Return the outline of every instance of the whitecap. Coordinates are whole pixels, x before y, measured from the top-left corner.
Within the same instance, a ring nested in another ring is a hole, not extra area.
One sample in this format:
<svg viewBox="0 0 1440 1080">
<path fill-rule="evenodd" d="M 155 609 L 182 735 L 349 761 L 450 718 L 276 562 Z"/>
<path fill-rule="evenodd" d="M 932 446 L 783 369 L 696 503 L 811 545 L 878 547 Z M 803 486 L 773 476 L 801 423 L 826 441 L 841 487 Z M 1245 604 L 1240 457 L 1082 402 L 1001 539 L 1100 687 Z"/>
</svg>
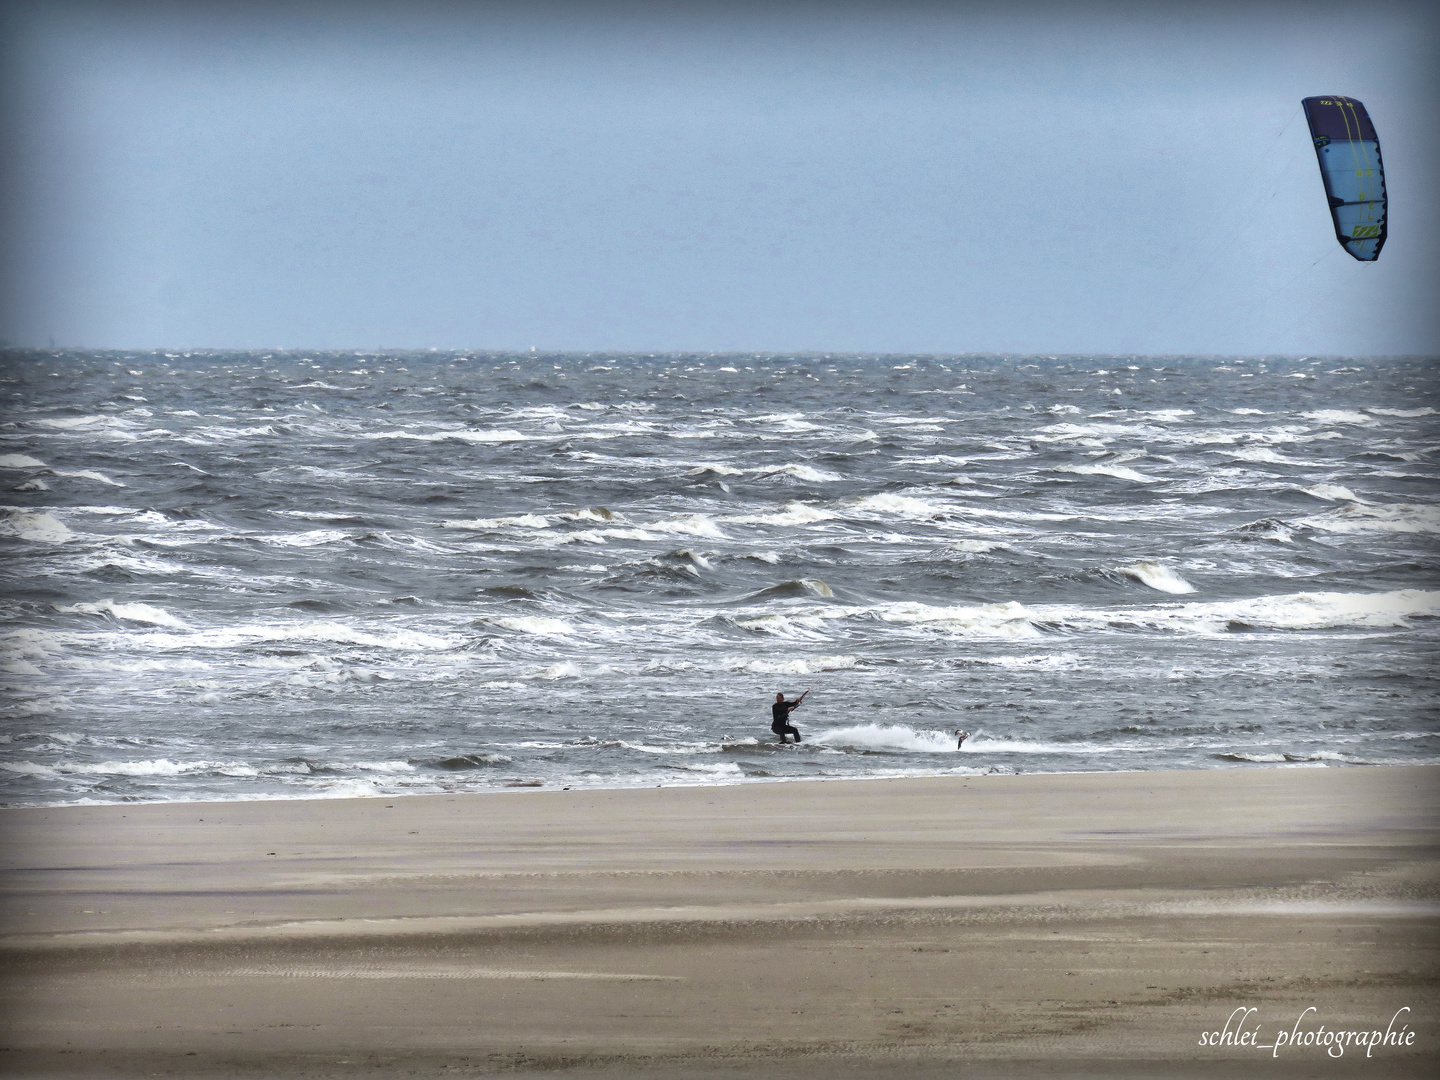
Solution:
<svg viewBox="0 0 1440 1080">
<path fill-rule="evenodd" d="M 782 465 L 757 468 L 750 471 L 756 475 L 764 477 L 783 476 L 808 482 L 818 483 L 838 481 L 842 479 L 839 475 L 816 469 L 806 465 L 790 463 Z"/>
<path fill-rule="evenodd" d="M 57 519 L 45 512 L 37 512 L 9 510 L 6 517 L 0 521 L 0 535 L 11 535 L 24 540 L 46 543 L 63 543 L 75 538 L 75 534 Z"/>
<path fill-rule="evenodd" d="M 33 628 L 27 628 L 0 634 L 0 652 L 7 656 L 34 659 L 45 659 L 57 654 L 60 639 L 53 633 Z"/>
<path fill-rule="evenodd" d="M 603 439 L 616 439 L 650 434 L 657 427 L 652 423 L 644 421 L 626 421 L 624 422 L 588 425 L 584 430 L 584 438 L 588 440 Z"/>
<path fill-rule="evenodd" d="M 901 458 L 898 463 L 904 465 L 922 465 L 941 464 L 961 467 L 971 464 L 974 459 L 947 454 L 935 454 L 918 457 Z"/>
<path fill-rule="evenodd" d="M 578 530 L 572 532 L 560 534 L 549 538 L 550 546 L 560 546 L 575 543 L 606 544 L 605 532 L 593 530 Z"/>
<path fill-rule="evenodd" d="M 605 747 L 615 747 L 655 755 L 686 755 L 702 753 L 709 754 L 717 754 L 723 752 L 723 747 L 712 743 L 690 743 L 659 745 L 655 744 L 633 743 L 622 739 L 611 742 L 584 743 L 588 745 L 597 745 Z"/>
<path fill-rule="evenodd" d="M 271 425 L 265 424 L 246 427 L 231 427 L 216 426 L 196 428 L 194 433 L 204 439 L 215 441 L 226 441 L 237 438 L 246 438 L 258 436 L 272 436 L 276 433 Z M 181 441 L 192 441 L 186 438 Z"/>
<path fill-rule="evenodd" d="M 771 413 L 758 415 L 752 418 L 754 422 L 781 423 L 803 419 L 805 415 L 803 412 L 793 412 L 791 413 Z"/>
<path fill-rule="evenodd" d="M 932 730 L 919 730 L 904 724 L 884 724 L 871 723 L 814 732 L 807 736 L 809 741 L 820 745 L 886 751 L 934 753 L 958 753 L 957 739 L 953 734 Z"/>
<path fill-rule="evenodd" d="M 983 554 L 1001 550 L 1012 550 L 1004 542 L 963 539 L 950 543 L 945 550 L 949 552 L 954 552 L 972 554 Z"/>
<path fill-rule="evenodd" d="M 1019 670 L 1075 670 L 1081 667 L 1080 657 L 1072 653 L 1058 653 L 1020 656 L 999 656 L 966 658 L 965 663 Z"/>
<path fill-rule="evenodd" d="M 14 717 L 50 716 L 76 710 L 73 702 L 66 696 L 54 696 L 46 698 L 34 698 L 14 701 L 7 706 L 7 711 Z M 70 746 L 85 740 L 83 736 L 61 732 L 51 732 L 46 735 L 21 734 L 21 738 L 47 738 L 59 745 Z M 14 666 L 20 667 L 31 666 L 24 661 L 15 661 Z M 55 749 L 55 746 L 42 746 L 41 749 Z M 41 673 L 36 669 L 35 674 Z"/>
<path fill-rule="evenodd" d="M 326 530 L 322 529 L 290 533 L 261 535 L 254 537 L 260 542 L 281 547 L 309 548 L 352 539 L 352 534 L 339 530 Z"/>
<path fill-rule="evenodd" d="M 1144 561 L 1119 568 L 1121 572 L 1156 590 L 1172 594 L 1183 594 L 1195 592 L 1195 587 L 1167 566 L 1154 561 Z"/>
<path fill-rule="evenodd" d="M 617 515 L 604 507 L 597 507 L 593 508 L 584 508 L 574 511 L 560 514 L 559 517 L 563 520 L 572 521 L 609 522 L 615 520 L 617 516 L 623 519 L 623 515 Z"/>
<path fill-rule="evenodd" d="M 1373 424 L 1373 420 L 1363 413 L 1348 410 L 1328 409 L 1323 409 L 1301 413 L 1304 418 L 1327 424 L 1347 424 L 1367 426 Z"/>
<path fill-rule="evenodd" d="M 184 762 L 163 758 L 133 761 L 108 761 L 96 763 L 68 763 L 57 766 L 57 771 L 63 774 L 142 777 L 155 776 L 176 776 L 189 773 L 215 771 L 232 763 L 207 760 Z"/>
<path fill-rule="evenodd" d="M 775 513 L 763 514 L 736 515 L 723 518 L 726 522 L 776 525 L 781 526 L 810 524 L 835 518 L 835 513 L 816 506 L 798 501 L 786 502 L 784 509 Z"/>
<path fill-rule="evenodd" d="M 808 595 L 829 599 L 833 598 L 833 592 L 824 581 L 814 578 L 802 578 L 781 582 L 762 589 L 746 597 L 744 602 L 761 604 L 780 599 L 794 598 Z"/>
<path fill-rule="evenodd" d="M 1143 414 L 1162 422 L 1177 422 L 1194 415 L 1194 410 L 1182 408 L 1169 408 L 1171 409 L 1148 410 Z"/>
<path fill-rule="evenodd" d="M 1332 761 L 1348 763 L 1358 763 L 1362 760 L 1356 757 L 1335 752 L 1323 750 L 1305 753 L 1286 753 L 1284 756 L 1287 761 L 1294 762 L 1319 762 Z"/>
<path fill-rule="evenodd" d="M 929 625 L 941 630 L 965 636 L 1015 638 L 1040 636 L 1033 622 L 1036 614 L 1017 602 L 1010 601 L 1004 603 L 969 606 L 935 606 L 917 602 L 900 602 L 878 605 L 870 610 L 884 622 Z"/>
<path fill-rule="evenodd" d="M 309 521 L 340 523 L 357 523 L 360 519 L 359 515 L 352 513 L 331 513 L 315 511 L 289 510 L 272 510 L 268 512 L 278 516 L 284 516 Z"/>
<path fill-rule="evenodd" d="M 1145 434 L 1147 430 L 1144 426 L 1118 423 L 1100 423 L 1078 424 L 1066 422 L 1046 426 L 1029 438 L 1039 442 L 1054 442 L 1077 441 L 1084 445 L 1102 447 L 1111 439 L 1117 437 L 1132 438 L 1138 434 Z"/>
<path fill-rule="evenodd" d="M 948 421 L 943 418 L 927 417 L 916 418 L 900 417 L 876 417 L 876 422 L 905 427 L 909 433 L 941 432 L 944 430 L 942 424 Z"/>
<path fill-rule="evenodd" d="M 483 430 L 461 429 L 436 433 L 440 439 L 451 439 L 473 444 L 490 444 L 526 441 L 531 437 L 512 429 L 497 429 Z"/>
<path fill-rule="evenodd" d="M 0 468 L 19 469 L 39 468 L 44 469 L 48 467 L 45 463 L 27 455 L 17 454 L 5 454 L 0 456 Z"/>
<path fill-rule="evenodd" d="M 851 504 L 855 510 L 880 513 L 897 516 L 920 518 L 933 518 L 944 513 L 945 509 L 915 497 L 884 493 L 864 497 Z"/>
<path fill-rule="evenodd" d="M 117 604 L 112 600 L 105 600 L 98 603 L 79 603 L 68 606 L 56 606 L 56 610 L 63 613 L 98 614 L 108 614 L 118 619 L 150 625 L 165 626 L 180 629 L 189 629 L 186 624 L 161 608 L 142 603 L 123 603 Z"/>
<path fill-rule="evenodd" d="M 1331 513 L 1306 519 L 1301 523 L 1326 532 L 1337 533 L 1387 532 L 1405 534 L 1440 533 L 1440 506 L 1420 504 L 1400 504 L 1378 506 L 1356 502 L 1344 505 Z"/>
<path fill-rule="evenodd" d="M 1136 622 L 1166 629 L 1208 633 L 1221 632 L 1236 625 L 1275 630 L 1382 629 L 1407 627 L 1411 618 L 1440 618 L 1440 592 L 1410 589 L 1379 593 L 1298 593 L 1208 604 L 1194 603 L 1163 609 L 1133 611 L 1127 614 Z M 1115 614 L 1095 613 L 1095 622 L 1113 622 Z"/>
<path fill-rule="evenodd" d="M 1214 451 L 1239 460 L 1258 463 L 1292 465 L 1310 467 L 1317 467 L 1310 463 L 1284 457 L 1267 447 L 1248 447 L 1230 451 Z"/>
<path fill-rule="evenodd" d="M 438 442 L 452 439 L 475 444 L 499 443 L 527 441 L 529 437 L 517 431 L 509 429 L 487 430 L 461 429 L 452 429 L 428 433 L 422 433 L 407 431 L 384 431 L 358 436 L 367 439 L 391 439 L 430 442 Z"/>
<path fill-rule="evenodd" d="M 688 559 L 695 566 L 700 569 L 709 570 L 713 569 L 713 564 L 702 554 L 693 551 L 689 549 L 684 549 L 671 553 L 674 556 Z"/>
<path fill-rule="evenodd" d="M 599 530 L 599 535 L 606 539 L 612 539 L 636 541 L 652 541 L 658 538 L 654 534 L 643 529 L 629 528 L 612 528 L 610 529 Z"/>
<path fill-rule="evenodd" d="M 1092 743 L 1065 742 L 1061 743 L 995 738 L 984 732 L 977 732 L 966 740 L 963 752 L 1025 754 L 1104 755 L 1133 748 Z"/>
<path fill-rule="evenodd" d="M 112 479 L 102 473 L 92 470 L 64 470 L 52 469 L 52 473 L 57 476 L 71 478 L 90 479 L 113 487 L 124 488 L 126 484 Z"/>
<path fill-rule="evenodd" d="M 1282 763 L 1287 760 L 1286 755 L 1279 753 L 1261 753 L 1228 752 L 1212 755 L 1218 759 L 1267 764 Z"/>
<path fill-rule="evenodd" d="M 860 663 L 854 655 L 834 655 L 786 660 L 729 658 L 727 664 L 729 670 L 763 674 L 776 674 L 799 675 L 853 669 Z"/>
<path fill-rule="evenodd" d="M 570 635 L 575 633 L 574 627 L 559 619 L 541 616 L 489 616 L 485 620 L 503 628 L 529 634 L 544 635 Z"/>
<path fill-rule="evenodd" d="M 155 632 L 139 636 L 136 643 L 159 648 L 232 648 L 260 642 L 303 641 L 318 641 L 411 651 L 449 650 L 462 643 L 462 639 L 401 628 L 382 632 L 369 632 L 338 623 L 323 620 L 280 624 L 250 624 L 199 631 L 184 635 Z"/>
<path fill-rule="evenodd" d="M 1416 418 L 1434 415 L 1436 411 L 1433 407 L 1424 407 L 1413 409 L 1394 409 L 1375 407 L 1369 407 L 1364 411 L 1376 415 L 1403 418 Z"/>
<path fill-rule="evenodd" d="M 70 430 L 83 427 L 100 426 L 117 426 L 122 422 L 113 417 L 97 415 L 86 415 L 86 416 L 62 418 L 37 418 L 31 421 L 34 425 L 60 430 Z"/>
<path fill-rule="evenodd" d="M 407 773 L 416 771 L 415 766 L 405 761 L 390 760 L 386 761 L 358 761 L 351 763 L 348 767 L 364 771 L 386 773 Z M 347 766 L 343 764 L 337 767 L 343 768 Z"/>
<path fill-rule="evenodd" d="M 735 625 L 743 629 L 782 637 L 802 640 L 821 641 L 826 639 L 827 620 L 825 616 L 792 614 L 788 615 L 772 614 L 750 619 L 735 619 Z"/>
<path fill-rule="evenodd" d="M 738 764 L 729 762 L 712 764 L 702 763 L 667 763 L 664 767 L 678 770 L 694 772 L 716 777 L 737 777 L 743 775 L 743 770 Z"/>
<path fill-rule="evenodd" d="M 643 529 L 627 528 L 613 528 L 600 530 L 578 530 L 566 533 L 552 534 L 543 538 L 543 542 L 551 546 L 561 546 L 574 543 L 604 544 L 611 539 L 638 541 L 652 541 L 658 538 L 652 533 Z"/>
<path fill-rule="evenodd" d="M 1362 503 L 1366 501 L 1353 493 L 1349 488 L 1340 485 L 1324 484 L 1320 484 L 1301 489 L 1304 493 L 1323 500 L 1332 502 L 1343 501 Z"/>
<path fill-rule="evenodd" d="M 550 522 L 545 516 L 534 514 L 524 514 L 511 517 L 498 518 L 458 519 L 445 520 L 440 523 L 443 528 L 479 530 L 489 530 L 516 527 L 535 529 L 550 528 Z"/>
<path fill-rule="evenodd" d="M 1065 465 L 1057 466 L 1054 471 L 1076 474 L 1091 475 L 1103 475 L 1135 482 L 1146 483 L 1155 482 L 1156 478 L 1142 474 L 1134 470 L 1121 465 L 1097 465 Z"/>
<path fill-rule="evenodd" d="M 674 515 L 657 521 L 646 523 L 646 528 L 661 531 L 721 540 L 728 539 L 727 535 L 722 531 L 712 518 L 705 514 Z"/>
</svg>

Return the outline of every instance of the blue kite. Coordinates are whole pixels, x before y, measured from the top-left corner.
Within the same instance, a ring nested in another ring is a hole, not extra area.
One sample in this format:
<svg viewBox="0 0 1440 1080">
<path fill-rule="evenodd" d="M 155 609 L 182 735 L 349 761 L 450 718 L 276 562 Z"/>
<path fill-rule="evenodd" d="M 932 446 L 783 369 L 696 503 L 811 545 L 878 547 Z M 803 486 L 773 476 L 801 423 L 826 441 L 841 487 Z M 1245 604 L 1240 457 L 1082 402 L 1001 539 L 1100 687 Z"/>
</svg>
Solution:
<svg viewBox="0 0 1440 1080">
<path fill-rule="evenodd" d="M 1365 106 L 1356 99 L 1341 96 L 1305 97 L 1303 104 L 1314 143 L 1338 241 L 1357 261 L 1376 261 L 1386 238 L 1386 193 L 1379 141 Z"/>
</svg>

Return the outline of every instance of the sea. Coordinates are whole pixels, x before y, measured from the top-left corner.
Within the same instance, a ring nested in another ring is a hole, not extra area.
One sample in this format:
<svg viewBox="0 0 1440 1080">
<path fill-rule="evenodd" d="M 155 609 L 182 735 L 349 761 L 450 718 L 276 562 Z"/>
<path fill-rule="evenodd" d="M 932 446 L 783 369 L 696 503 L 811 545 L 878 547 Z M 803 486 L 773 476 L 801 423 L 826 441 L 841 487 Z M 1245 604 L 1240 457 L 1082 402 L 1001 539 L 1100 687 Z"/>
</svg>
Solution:
<svg viewBox="0 0 1440 1080">
<path fill-rule="evenodd" d="M 1436 360 L 1314 357 L 968 356 L 386 352 L 125 352 L 9 349 L 0 355 L 0 697 L 0 801 L 14 805 L 339 797 L 1105 770 L 1331 768 L 1440 762 L 1440 433 Z M 804 741 L 782 746 L 770 730 L 770 702 L 809 691 L 792 718 Z"/>
</svg>

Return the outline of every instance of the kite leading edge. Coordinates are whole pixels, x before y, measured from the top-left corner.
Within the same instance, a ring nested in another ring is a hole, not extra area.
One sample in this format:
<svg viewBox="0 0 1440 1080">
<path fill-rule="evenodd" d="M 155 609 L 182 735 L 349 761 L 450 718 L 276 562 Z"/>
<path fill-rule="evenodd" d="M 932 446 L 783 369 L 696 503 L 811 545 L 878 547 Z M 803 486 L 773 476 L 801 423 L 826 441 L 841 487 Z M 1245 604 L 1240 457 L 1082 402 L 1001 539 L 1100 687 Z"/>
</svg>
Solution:
<svg viewBox="0 0 1440 1080">
<path fill-rule="evenodd" d="M 1302 99 L 1313 140 L 1338 242 L 1358 261 L 1376 261 L 1386 238 L 1386 192 L 1378 138 L 1364 105 L 1356 99 L 1340 96 L 1321 96 Z"/>
</svg>

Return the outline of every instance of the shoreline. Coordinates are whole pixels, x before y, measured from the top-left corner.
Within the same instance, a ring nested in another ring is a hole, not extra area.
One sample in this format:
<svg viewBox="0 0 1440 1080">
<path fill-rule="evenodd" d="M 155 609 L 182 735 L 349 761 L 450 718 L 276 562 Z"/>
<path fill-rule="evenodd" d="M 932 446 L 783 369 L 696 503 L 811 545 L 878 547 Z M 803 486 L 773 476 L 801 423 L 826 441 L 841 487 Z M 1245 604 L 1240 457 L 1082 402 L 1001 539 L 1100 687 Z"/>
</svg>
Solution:
<svg viewBox="0 0 1440 1080">
<path fill-rule="evenodd" d="M 5 833 L 3 1005 L 12 1022 L 0 1070 L 18 1076 L 478 1076 L 539 1069 L 573 1077 L 792 1077 L 1230 1075 L 1263 1068 L 1282 1076 L 1385 1070 L 1388 1076 L 1430 1075 L 1440 1052 L 1440 766 L 1295 767 L 965 776 L 562 790 L 412 796 L 13 808 L 0 818 Z M 1236 1008 L 1253 1008 L 1267 1033 L 1309 1008 L 1329 1028 L 1371 1029 L 1406 1007 L 1415 1044 L 1335 1061 L 1302 1052 L 1260 1064 L 1249 1047 L 1199 1045 Z"/>
<path fill-rule="evenodd" d="M 253 803 L 364 802 L 380 799 L 443 798 L 567 791 L 585 792 L 740 787 L 755 785 L 831 783 L 858 783 L 903 780 L 983 779 L 987 777 L 1199 773 L 1317 770 L 1440 768 L 1440 761 L 1421 761 L 1362 764 L 1314 762 L 1235 762 L 1185 768 L 1139 769 L 1098 769 L 1011 771 L 994 771 L 878 774 L 863 776 L 777 776 L 687 780 L 658 784 L 553 785 L 527 782 L 501 784 L 494 787 L 448 791 L 418 791 L 411 793 L 354 794 L 238 795 L 222 798 L 98 800 L 46 803 L 0 803 L 0 815 L 9 810 L 153 806 L 220 805 Z"/>
</svg>

